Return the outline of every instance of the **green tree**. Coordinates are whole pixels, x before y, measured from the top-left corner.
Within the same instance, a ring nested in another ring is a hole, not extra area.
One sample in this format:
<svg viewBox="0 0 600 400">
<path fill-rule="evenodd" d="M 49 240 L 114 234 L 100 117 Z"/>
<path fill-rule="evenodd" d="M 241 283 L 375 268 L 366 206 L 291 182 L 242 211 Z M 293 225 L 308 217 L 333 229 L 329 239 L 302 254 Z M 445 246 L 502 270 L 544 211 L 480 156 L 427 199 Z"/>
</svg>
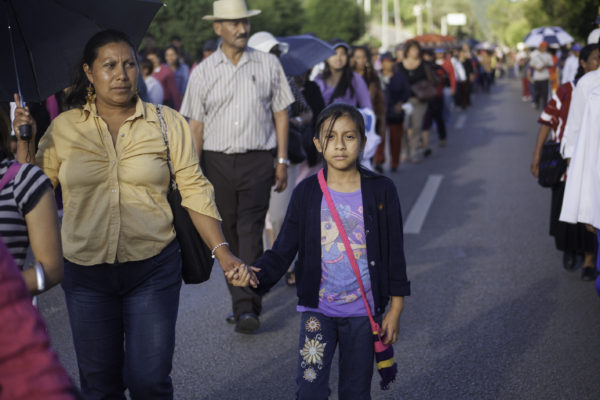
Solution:
<svg viewBox="0 0 600 400">
<path fill-rule="evenodd" d="M 275 36 L 288 36 L 301 34 L 304 21 L 304 11 L 301 0 L 248 0 L 248 8 L 263 10 L 260 15 L 251 18 L 251 28 L 252 32 L 267 31 L 271 33 Z"/>
<path fill-rule="evenodd" d="M 306 13 L 305 23 L 302 31 L 312 33 L 321 38 L 327 40 L 334 38 L 340 38 L 350 43 L 354 42 L 360 38 L 364 33 L 366 29 L 365 22 L 365 17 L 362 8 L 357 4 L 356 0 L 306 0 L 304 4 Z"/>
</svg>

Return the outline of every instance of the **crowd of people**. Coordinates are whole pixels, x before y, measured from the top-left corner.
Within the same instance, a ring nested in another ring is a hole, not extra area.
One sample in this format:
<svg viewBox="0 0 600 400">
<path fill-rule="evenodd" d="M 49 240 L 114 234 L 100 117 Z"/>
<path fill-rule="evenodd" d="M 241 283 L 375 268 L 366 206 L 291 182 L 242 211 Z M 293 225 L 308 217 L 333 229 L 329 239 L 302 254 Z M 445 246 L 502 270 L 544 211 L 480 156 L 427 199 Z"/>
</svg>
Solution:
<svg viewBox="0 0 600 400">
<path fill-rule="evenodd" d="M 369 398 L 374 358 L 373 331 L 380 323 L 381 349 L 396 342 L 404 296 L 410 295 L 403 250 L 400 206 L 393 182 L 381 174 L 387 166 L 395 173 L 402 163 L 420 163 L 432 154 L 431 131 L 435 125 L 440 149 L 451 139 L 447 127 L 452 113 L 469 108 L 473 91 L 488 93 L 496 78 L 531 69 L 536 103 L 545 105 L 546 45 L 525 59 L 511 52 L 469 48 L 425 48 L 413 39 L 394 47 L 394 52 L 351 45 L 339 39 L 330 39 L 331 56 L 300 74 L 288 75 L 278 60 L 290 47 L 267 32 L 250 33 L 250 18 L 261 11 L 248 10 L 243 0 L 217 0 L 204 20 L 212 23 L 217 39 L 207 40 L 198 61 L 191 58 L 176 35 L 165 49 L 158 49 L 154 36 L 147 34 L 139 52 L 123 32 L 103 30 L 88 40 L 73 84 L 40 103 L 23 107 L 17 94 L 11 110 L 0 111 L 0 236 L 15 263 L 2 260 L 2 268 L 22 271 L 18 306 L 36 318 L 31 305 L 21 300 L 26 289 L 32 297 L 62 283 L 79 370 L 81 394 L 85 399 L 124 398 L 126 388 L 133 399 L 172 399 L 171 374 L 180 291 L 182 258 L 169 202 L 171 172 L 193 225 L 226 275 L 233 311 L 223 319 L 245 335 L 259 329 L 263 295 L 285 275 L 288 285 L 298 287 L 298 311 L 302 313 L 297 378 L 299 399 L 327 397 L 329 372 L 336 347 L 341 351 L 339 398 Z M 560 247 L 572 259 L 577 252 L 585 251 L 584 276 L 589 279 L 596 249 L 594 239 L 582 224 L 575 233 L 558 223 L 559 202 L 568 190 L 564 184 L 553 189 L 553 230 L 565 231 Z M 42 342 L 49 365 L 47 383 L 26 388 L 47 398 L 73 398 L 78 395 L 48 350 L 43 324 L 37 323 L 30 339 Z M 542 114 L 540 138 L 566 127 L 565 99 L 561 97 Z M 598 47 L 581 49 L 580 65 L 585 73 L 598 67 Z M 393 377 L 393 360 L 377 364 L 386 386 Z M 25 125 L 32 125 L 33 139 L 22 141 L 19 131 Z M 557 96 L 570 95 L 573 87 L 569 82 L 557 89 Z M 586 239 L 583 247 L 567 239 L 574 235 Z M 26 263 L 28 248 L 34 259 L 30 269 Z M 553 141 L 561 141 L 562 132 L 553 134 Z M 372 136 L 379 142 L 367 151 Z"/>
<path fill-rule="evenodd" d="M 552 48 L 545 41 L 530 53 L 527 49 L 521 49 L 517 62 L 523 86 L 523 101 L 532 101 L 532 106 L 542 110 L 538 120 L 540 126 L 531 164 L 531 173 L 542 182 L 550 175 L 556 175 L 557 179 L 544 185 L 551 187 L 552 197 L 550 219 L 550 235 L 554 237 L 556 248 L 563 253 L 563 267 L 568 271 L 575 271 L 582 256 L 581 280 L 594 281 L 598 278 L 597 257 L 598 244 L 596 229 L 600 226 L 595 214 L 593 186 L 597 185 L 593 175 L 588 172 L 595 167 L 597 147 L 586 147 L 596 143 L 593 118 L 597 113 L 591 111 L 594 104 L 594 89 L 599 86 L 597 69 L 600 65 L 600 46 L 595 40 L 583 46 L 575 42 L 570 48 Z M 595 285 L 600 292 L 600 278 Z"/>
</svg>

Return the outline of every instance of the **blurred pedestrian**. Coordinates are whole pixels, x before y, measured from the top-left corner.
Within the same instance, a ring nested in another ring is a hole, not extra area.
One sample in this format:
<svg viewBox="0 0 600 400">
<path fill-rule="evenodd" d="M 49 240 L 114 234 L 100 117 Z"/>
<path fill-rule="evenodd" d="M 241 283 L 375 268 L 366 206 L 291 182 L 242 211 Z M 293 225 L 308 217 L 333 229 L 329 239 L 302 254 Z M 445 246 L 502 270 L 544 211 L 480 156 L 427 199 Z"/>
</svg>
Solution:
<svg viewBox="0 0 600 400">
<path fill-rule="evenodd" d="M 179 60 L 181 64 L 185 64 L 188 66 L 192 65 L 192 57 L 187 52 L 184 48 L 182 37 L 178 35 L 173 35 L 170 39 L 170 45 L 174 46 L 177 50 L 179 56 Z"/>
<path fill-rule="evenodd" d="M 575 270 L 577 255 L 583 253 L 584 255 L 582 274 L 582 280 L 595 280 L 595 258 L 597 250 L 597 246 L 595 234 L 586 229 L 585 225 L 581 223 L 574 224 L 558 221 L 563 203 L 567 173 L 561 177 L 560 183 L 552 187 L 552 197 L 550 227 L 550 235 L 555 238 L 555 245 L 557 249 L 563 252 L 563 265 L 565 269 L 570 271 Z M 531 166 L 531 172 L 537 178 L 539 171 L 539 166 L 541 151 L 547 137 L 551 134 L 551 141 L 557 143 L 561 142 L 569 115 L 572 93 L 576 84 L 575 80 L 561 85 L 546 106 L 538 121 L 540 125 L 535 149 Z M 587 45 L 580 51 L 580 68 L 575 78 L 578 79 L 588 72 L 596 70 L 600 65 L 600 51 L 597 45 Z"/>
<path fill-rule="evenodd" d="M 190 71 L 189 67 L 183 60 L 179 52 L 178 48 L 173 45 L 169 45 L 165 50 L 165 62 L 174 73 L 177 87 L 178 90 L 181 95 L 185 93 L 189 77 Z"/>
<path fill-rule="evenodd" d="M 579 66 L 579 55 L 582 48 L 580 44 L 574 43 L 569 52 L 569 56 L 566 58 L 562 72 L 562 78 L 561 80 L 562 84 L 573 81 L 577 73 Z"/>
<path fill-rule="evenodd" d="M 427 81 L 433 85 L 433 75 L 431 69 L 424 64 L 421 46 L 417 41 L 410 40 L 405 43 L 404 50 L 404 57 L 402 61 L 399 65 L 399 71 L 404 74 L 411 86 L 411 96 L 409 101 L 413 109 L 408 122 L 409 127 L 408 138 L 408 153 L 411 162 L 415 163 L 419 162 L 423 144 L 422 132 L 424 116 L 427 110 L 428 104 L 426 100 L 422 100 L 417 97 L 417 93 L 412 89 L 413 85 L 417 84 L 422 81 Z"/>
<path fill-rule="evenodd" d="M 432 151 L 429 145 L 430 131 L 435 121 L 439 141 L 438 143 L 440 147 L 446 146 L 447 138 L 446 123 L 444 117 L 444 89 L 450 86 L 450 80 L 444 69 L 434 62 L 434 55 L 432 50 L 425 50 L 423 53 L 424 61 L 433 73 L 436 91 L 436 96 L 429 100 L 427 110 L 424 117 L 423 126 L 424 157 L 431 155 Z"/>
<path fill-rule="evenodd" d="M 339 370 L 338 399 L 370 399 L 374 359 L 374 331 L 369 319 L 374 318 L 381 326 L 381 332 L 385 332 L 382 345 L 392 345 L 398 338 L 400 316 L 403 310 L 404 296 L 410 295 L 410 283 L 407 279 L 403 245 L 401 212 L 395 185 L 389 179 L 360 167 L 359 156 L 366 143 L 363 115 L 353 106 L 337 103 L 327 107 L 318 117 L 315 145 L 323 155 L 326 164 L 323 170 L 302 182 L 294 192 L 282 230 L 272 250 L 267 251 L 257 262 L 258 292 L 265 293 L 277 283 L 298 252 L 297 276 L 298 310 L 301 314 L 296 382 L 297 386 L 296 398 L 302 400 L 325 399 L 330 395 L 329 379 L 336 347 L 339 352 Z M 385 367 L 395 368 L 393 358 L 387 358 Z M 324 193 L 330 194 L 333 204 L 329 205 Z M 232 283 L 242 285 L 246 283 L 229 279 Z M 339 216 L 331 212 L 332 208 L 339 210 Z M 391 300 L 390 309 L 385 313 L 386 306 Z M 337 226 L 343 226 L 346 232 L 341 232 Z M 394 372 L 390 371 L 389 379 L 393 379 Z M 372 214 L 367 210 L 380 210 Z"/>
<path fill-rule="evenodd" d="M 157 51 L 148 51 L 146 54 L 146 58 L 152 62 L 153 68 L 152 76 L 156 78 L 159 81 L 163 88 L 163 104 L 164 104 L 177 110 L 181 107 L 182 93 L 178 90 L 177 82 L 174 71 L 169 66 L 163 62 L 162 58 Z"/>
<path fill-rule="evenodd" d="M 20 270 L 30 295 L 34 295 L 44 292 L 60 282 L 63 276 L 63 259 L 56 204 L 50 181 L 38 167 L 30 164 L 20 164 L 14 160 L 13 151 L 9 145 L 9 134 L 10 130 L 6 120 L 0 118 L 0 237 L 6 245 Z M 33 267 L 24 269 L 29 245 L 35 259 Z"/>
<path fill-rule="evenodd" d="M 334 103 L 345 103 L 356 107 L 373 109 L 369 90 L 367 85 L 360 75 L 352 70 L 349 57 L 350 47 L 347 43 L 339 39 L 333 39 L 328 42 L 334 49 L 336 53 L 328 58 L 325 63 L 323 72 L 318 75 L 314 80 L 319 86 L 326 105 Z"/>
<path fill-rule="evenodd" d="M 50 346 L 50 339 L 42 317 L 33 305 L 26 286 L 11 253 L 0 238 L 0 322 L 0 395 L 2 399 L 13 400 L 76 400 L 75 390 L 66 372 L 59 362 L 58 358 Z"/>
<path fill-rule="evenodd" d="M 406 76 L 395 68 L 395 60 L 391 53 L 387 52 L 381 55 L 382 69 L 382 79 L 384 86 L 384 91 L 386 110 L 386 125 L 388 129 L 390 162 L 390 167 L 392 172 L 396 171 L 400 163 L 404 130 L 403 126 L 406 115 L 403 106 L 410 99 L 411 95 L 410 85 Z M 385 141 L 381 142 L 377 149 L 375 169 L 379 172 L 383 172 L 383 164 L 385 161 Z"/>
<path fill-rule="evenodd" d="M 181 111 L 189 119 L 195 147 L 207 176 L 215 188 L 215 199 L 223 220 L 223 231 L 231 249 L 252 265 L 263 252 L 263 230 L 272 185 L 278 193 L 288 186 L 287 169 L 290 164 L 288 157 L 288 121 L 287 107 L 295 101 L 281 65 L 274 55 L 247 48 L 250 29 L 249 17 L 259 14 L 260 10 L 248 10 L 243 0 L 220 0 L 213 3 L 213 14 L 202 18 L 213 22 L 213 29 L 222 41 L 220 47 L 194 69 L 185 94 Z M 235 324 L 237 332 L 252 333 L 260 327 L 259 316 L 262 310 L 262 298 L 249 289 L 229 286 L 233 314 L 227 316 L 226 321 Z"/>
<path fill-rule="evenodd" d="M 141 73 L 146 85 L 149 98 L 149 102 L 156 105 L 163 104 L 164 96 L 164 91 L 162 86 L 158 80 L 151 74 L 154 68 L 152 62 L 147 59 L 143 59 L 140 63 L 140 67 Z"/>
<path fill-rule="evenodd" d="M 532 69 L 532 79 L 534 87 L 534 104 L 537 109 L 543 109 L 548 100 L 550 80 L 550 69 L 554 64 L 552 57 L 548 52 L 548 43 L 544 41 L 538 46 L 538 48 L 531 53 L 529 65 Z"/>
<path fill-rule="evenodd" d="M 159 112 L 156 106 L 141 101 L 136 94 L 137 80 L 139 73 L 134 46 L 123 32 L 107 30 L 96 33 L 86 44 L 79 69 L 67 102 L 72 108 L 55 118 L 40 142 L 36 161 L 54 185 L 62 184 L 65 208 L 62 229 L 65 269 L 63 286 L 78 366 L 81 388 L 85 399 L 125 398 L 127 388 L 132 399 L 173 399 L 173 387 L 170 375 L 175 344 L 175 332 L 181 285 L 181 255 L 174 229 L 172 212 L 167 199 L 172 168 L 182 201 L 199 233 L 224 271 L 239 266 L 240 261 L 228 251 L 221 229 L 212 186 L 201 172 L 188 124 L 182 116 L 168 107 Z M 18 107 L 15 128 L 32 121 L 25 110 Z M 20 141 L 19 156 L 31 150 L 31 143 Z"/>
</svg>

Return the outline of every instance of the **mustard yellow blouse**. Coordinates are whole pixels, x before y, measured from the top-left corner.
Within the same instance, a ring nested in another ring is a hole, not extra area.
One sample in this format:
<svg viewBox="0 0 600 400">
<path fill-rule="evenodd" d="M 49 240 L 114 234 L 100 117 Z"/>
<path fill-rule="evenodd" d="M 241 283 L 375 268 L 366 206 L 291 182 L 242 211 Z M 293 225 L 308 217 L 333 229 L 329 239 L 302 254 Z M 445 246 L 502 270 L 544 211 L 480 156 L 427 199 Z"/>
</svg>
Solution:
<svg viewBox="0 0 600 400">
<path fill-rule="evenodd" d="M 74 263 L 85 265 L 143 260 L 156 255 L 175 238 L 172 213 L 166 197 L 169 184 L 169 172 L 166 160 L 166 150 L 155 105 L 138 100 L 135 113 L 124 122 L 114 146 L 106 123 L 97 113 L 95 104 L 88 103 L 84 108 L 67 111 L 55 118 L 41 140 L 36 158 L 38 164 L 50 179 L 53 185 L 61 184 L 63 196 L 64 213 L 61 233 L 65 258 Z M 211 184 L 201 172 L 188 124 L 180 114 L 167 107 L 163 107 L 171 158 L 177 183 L 181 193 L 184 207 L 220 220 L 214 200 L 214 192 Z"/>
</svg>

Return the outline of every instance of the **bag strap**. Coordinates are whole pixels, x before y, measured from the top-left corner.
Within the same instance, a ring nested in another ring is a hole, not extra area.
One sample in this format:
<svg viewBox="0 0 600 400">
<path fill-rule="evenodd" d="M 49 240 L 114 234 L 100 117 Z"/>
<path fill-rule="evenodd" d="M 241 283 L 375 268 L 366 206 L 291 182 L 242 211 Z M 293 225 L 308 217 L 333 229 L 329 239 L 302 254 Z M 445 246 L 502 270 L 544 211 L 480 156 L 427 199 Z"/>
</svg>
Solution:
<svg viewBox="0 0 600 400">
<path fill-rule="evenodd" d="M 156 106 L 156 111 L 160 122 L 161 130 L 164 142 L 166 146 L 167 152 L 166 150 L 167 162 L 170 174 L 170 187 L 172 191 L 177 190 L 177 184 L 175 180 L 175 177 L 171 160 L 170 155 L 169 141 L 168 140 L 166 123 L 162 111 L 162 105 L 160 104 Z"/>
<path fill-rule="evenodd" d="M 8 168 L 6 172 L 0 181 L 0 190 L 2 190 L 6 184 L 13 180 L 19 171 L 21 166 L 21 164 L 17 162 L 13 162 Z"/>
<path fill-rule="evenodd" d="M 324 176 L 323 169 L 321 169 L 318 174 L 319 185 L 328 205 L 332 216 L 336 224 L 341 237 L 349 260 L 357 280 L 373 332 L 378 334 L 380 333 L 378 327 L 373 318 L 367 298 L 363 283 L 360 275 L 360 271 L 349 240 L 329 191 Z"/>
</svg>

